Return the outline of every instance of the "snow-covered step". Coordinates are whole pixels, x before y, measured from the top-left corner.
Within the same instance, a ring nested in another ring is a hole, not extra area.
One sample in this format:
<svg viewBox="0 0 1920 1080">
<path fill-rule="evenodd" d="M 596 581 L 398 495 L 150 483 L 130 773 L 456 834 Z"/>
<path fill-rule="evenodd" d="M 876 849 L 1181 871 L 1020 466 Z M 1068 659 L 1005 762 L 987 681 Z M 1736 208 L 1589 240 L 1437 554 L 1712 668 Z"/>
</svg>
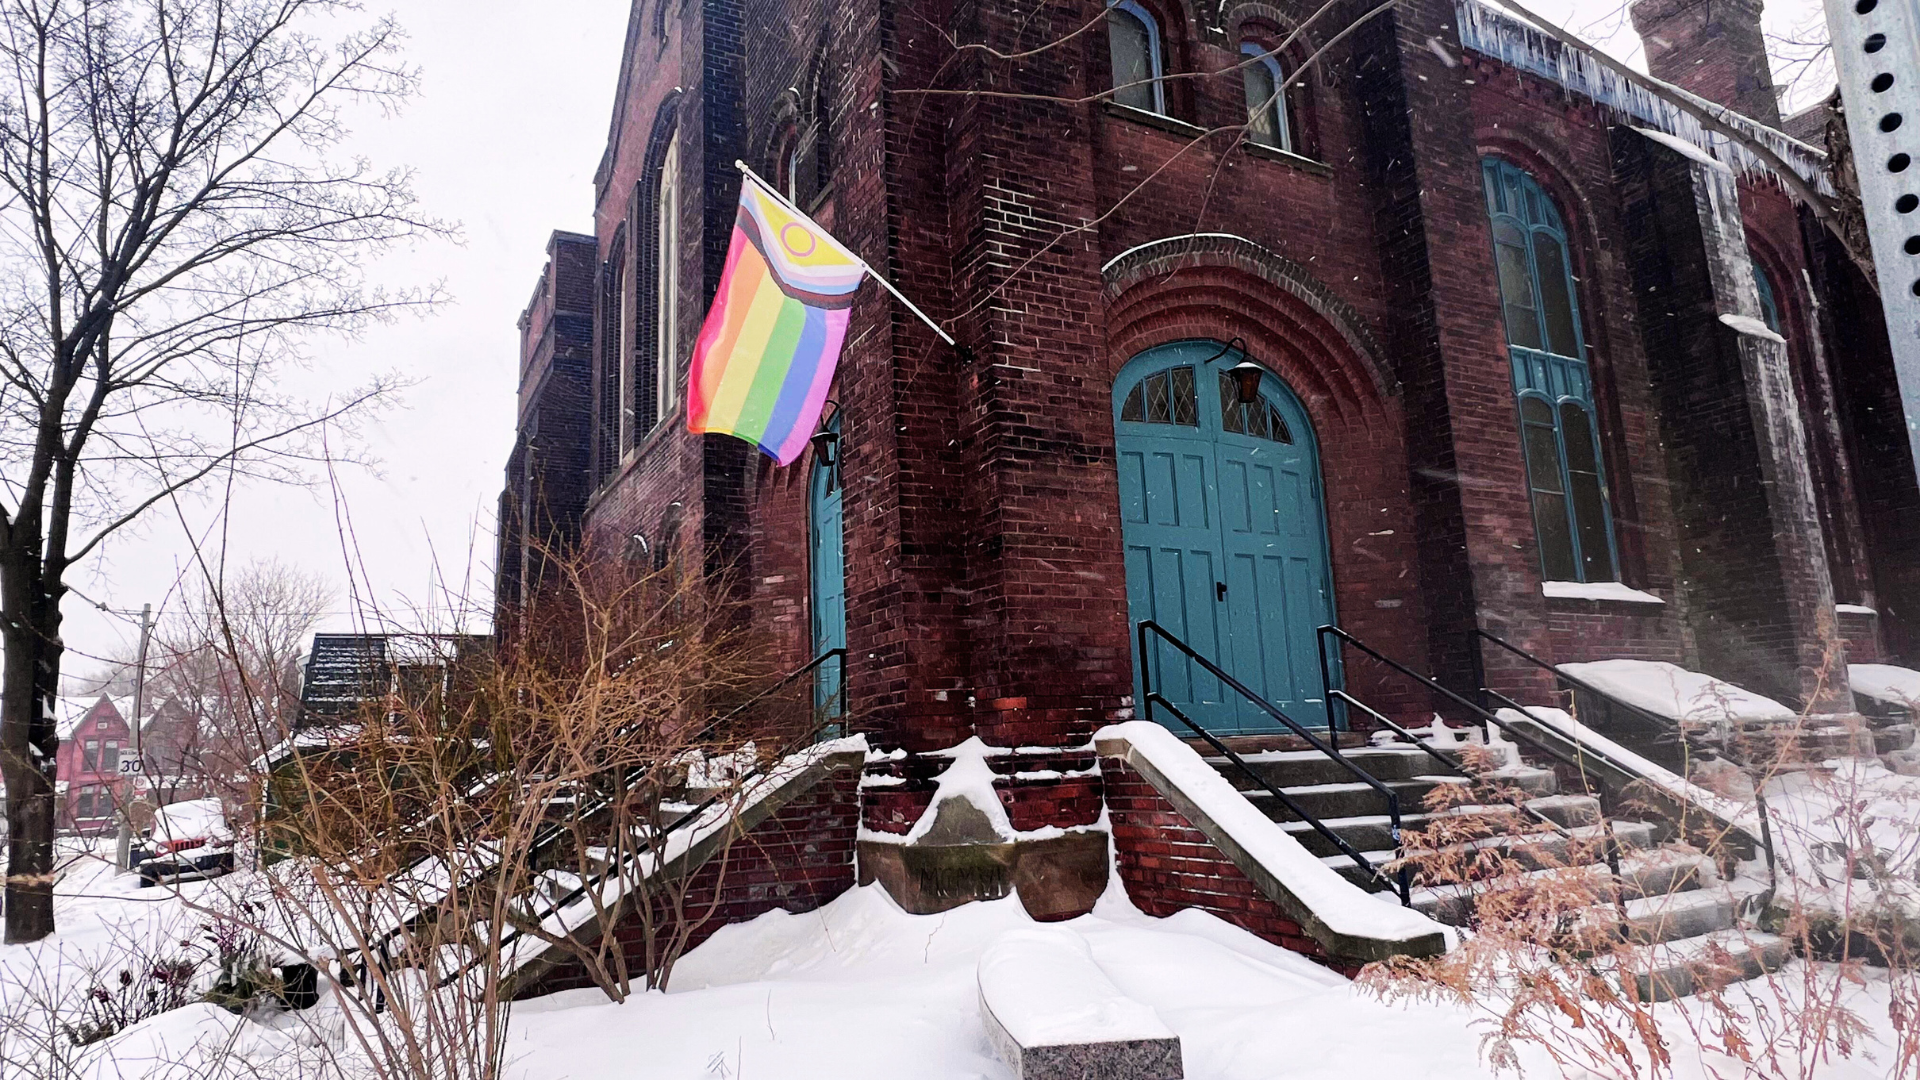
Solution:
<svg viewBox="0 0 1920 1080">
<path fill-rule="evenodd" d="M 1670 942 L 1735 928 L 1739 898 L 1726 886 L 1639 897 L 1622 903 L 1626 920 L 1622 933 L 1629 940 L 1644 944 Z M 1607 907 L 1606 916 L 1618 921 L 1620 913 Z"/>
<path fill-rule="evenodd" d="M 1535 869 L 1596 863 L 1604 859 L 1606 835 L 1604 826 L 1594 825 L 1569 830 L 1570 836 L 1548 833 L 1491 836 L 1459 845 L 1450 845 L 1438 850 L 1450 854 L 1496 848 L 1506 849 L 1512 859 Z M 1656 830 L 1649 822 L 1617 821 L 1613 823 L 1613 833 L 1622 853 L 1651 846 Z M 1362 887 L 1378 888 L 1378 880 L 1362 869 L 1345 852 L 1321 857 L 1324 863 Z M 1371 865 L 1382 866 L 1398 858 L 1398 853 L 1390 848 L 1361 851 Z"/>
<path fill-rule="evenodd" d="M 1322 820 L 1363 816 L 1385 812 L 1386 802 L 1381 793 L 1371 785 L 1358 781 L 1281 787 L 1281 791 L 1306 813 Z M 1381 785 L 1394 793 L 1403 816 L 1425 811 L 1427 794 L 1440 786 L 1467 784 L 1467 778 L 1452 776 L 1417 776 L 1410 779 L 1383 781 Z M 1262 789 L 1243 791 L 1248 799 L 1275 821 L 1293 820 L 1296 814 Z"/>
<path fill-rule="evenodd" d="M 1355 778 L 1353 772 L 1338 761 L 1317 750 L 1269 751 L 1241 754 L 1242 758 L 1258 776 L 1276 786 L 1305 785 L 1352 782 Z M 1406 779 L 1445 768 L 1431 756 L 1418 748 L 1404 746 L 1383 748 L 1368 747 L 1341 750 L 1342 758 L 1376 779 L 1385 781 Z M 1206 755 L 1207 762 L 1230 777 L 1237 772 L 1224 757 Z"/>
<path fill-rule="evenodd" d="M 1697 936 L 1644 947 L 1627 954 L 1621 978 L 1632 977 L 1642 1000 L 1665 1001 L 1688 996 L 1710 987 L 1721 987 L 1776 971 L 1792 956 L 1788 940 L 1769 933 L 1740 929 L 1724 929 Z"/>
<path fill-rule="evenodd" d="M 1577 867 L 1544 869 L 1494 881 L 1443 884 L 1414 889 L 1411 899 L 1415 908 L 1449 925 L 1466 925 L 1478 898 L 1494 888 L 1539 887 L 1557 875 L 1579 874 L 1587 880 L 1581 883 L 1598 899 L 1612 900 L 1613 878 L 1604 862 Z M 1701 854 L 1668 849 L 1627 853 L 1621 860 L 1620 888 L 1623 895 L 1632 898 L 1681 892 L 1719 884 L 1720 878 L 1712 860 Z"/>
</svg>

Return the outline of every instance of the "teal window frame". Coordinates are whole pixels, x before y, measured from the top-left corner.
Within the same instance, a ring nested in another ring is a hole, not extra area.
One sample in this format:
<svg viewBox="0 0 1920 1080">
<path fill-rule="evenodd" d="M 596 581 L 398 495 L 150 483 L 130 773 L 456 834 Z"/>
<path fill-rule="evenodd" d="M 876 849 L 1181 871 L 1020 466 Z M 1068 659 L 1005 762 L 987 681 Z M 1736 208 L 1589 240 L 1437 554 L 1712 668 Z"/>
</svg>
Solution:
<svg viewBox="0 0 1920 1080">
<path fill-rule="evenodd" d="M 1112 64 L 1113 100 L 1117 103 L 1158 115 L 1168 115 L 1164 82 L 1166 76 L 1163 40 L 1157 17 L 1135 0 L 1109 0 L 1106 5 L 1109 17 L 1110 57 Z M 1112 37 L 1112 24 L 1116 17 L 1132 18 L 1145 30 L 1145 60 L 1146 80 L 1128 80 L 1121 70 L 1120 43 Z M 1149 90 L 1148 101 L 1126 100 Z"/>
<path fill-rule="evenodd" d="M 1555 201 L 1533 176 L 1509 161 L 1489 156 L 1481 161 L 1520 433 L 1543 580 L 1587 582 L 1619 581 L 1619 562 L 1602 450 L 1567 229 Z"/>
<path fill-rule="evenodd" d="M 1249 77 L 1242 79 L 1246 91 L 1249 119 L 1248 138 L 1251 142 L 1290 153 L 1294 151 L 1290 114 L 1286 94 L 1287 76 L 1278 60 L 1267 47 L 1250 39 L 1241 43 L 1242 64 Z M 1271 84 L 1270 101 L 1256 100 L 1257 90 L 1251 72 L 1263 72 Z M 1260 132 L 1262 120 L 1273 129 L 1270 133 Z"/>
<path fill-rule="evenodd" d="M 1768 274 L 1757 259 L 1751 259 L 1752 269 L 1764 323 L 1770 330 L 1785 337 L 1785 333 L 1775 290 Z"/>
</svg>

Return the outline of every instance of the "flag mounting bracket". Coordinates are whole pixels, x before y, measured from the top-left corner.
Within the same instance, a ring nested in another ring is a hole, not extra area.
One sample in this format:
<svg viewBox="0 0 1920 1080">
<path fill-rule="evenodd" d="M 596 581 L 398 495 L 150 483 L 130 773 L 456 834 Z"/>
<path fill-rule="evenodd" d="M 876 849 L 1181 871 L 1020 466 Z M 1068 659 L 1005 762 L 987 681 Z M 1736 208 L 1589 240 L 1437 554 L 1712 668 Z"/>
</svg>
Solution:
<svg viewBox="0 0 1920 1080">
<path fill-rule="evenodd" d="M 849 255 L 859 262 L 868 275 L 903 304 L 906 308 L 927 325 L 949 346 L 960 348 L 956 340 L 867 262 L 849 251 Z M 736 159 L 735 164 L 744 177 L 752 181 L 765 193 L 785 209 L 801 218 L 811 221 L 810 217 L 740 159 Z"/>
</svg>

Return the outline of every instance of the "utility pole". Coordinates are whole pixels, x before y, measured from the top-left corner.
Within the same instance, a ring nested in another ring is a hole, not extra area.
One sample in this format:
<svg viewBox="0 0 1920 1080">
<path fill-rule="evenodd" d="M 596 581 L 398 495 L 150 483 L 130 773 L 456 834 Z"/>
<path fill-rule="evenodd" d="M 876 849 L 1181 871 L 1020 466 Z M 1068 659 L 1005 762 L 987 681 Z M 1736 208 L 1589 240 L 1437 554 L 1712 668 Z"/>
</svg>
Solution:
<svg viewBox="0 0 1920 1080">
<path fill-rule="evenodd" d="M 129 870 L 131 834 L 129 814 L 136 800 L 144 774 L 141 716 L 143 709 L 145 671 L 149 649 L 151 604 L 145 604 L 142 611 L 140 640 L 134 680 L 133 715 L 130 720 L 132 736 L 132 770 L 127 769 L 124 758 L 118 766 L 121 772 L 132 776 L 131 789 L 133 794 L 121 808 L 116 851 L 116 865 L 120 871 Z"/>
<path fill-rule="evenodd" d="M 1920 0 L 1823 0 L 1831 44 L 1888 331 L 1894 367 L 1916 471 L 1920 471 Z"/>
</svg>

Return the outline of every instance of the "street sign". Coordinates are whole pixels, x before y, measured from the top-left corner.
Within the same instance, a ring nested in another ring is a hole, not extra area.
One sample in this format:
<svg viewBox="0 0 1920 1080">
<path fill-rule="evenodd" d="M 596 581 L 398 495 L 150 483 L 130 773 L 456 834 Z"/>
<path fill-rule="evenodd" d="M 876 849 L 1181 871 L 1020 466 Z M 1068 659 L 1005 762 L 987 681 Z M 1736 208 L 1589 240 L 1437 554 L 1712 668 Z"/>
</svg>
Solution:
<svg viewBox="0 0 1920 1080">
<path fill-rule="evenodd" d="M 144 765 L 140 759 L 131 757 L 122 757 L 118 763 L 118 772 L 122 775 L 132 775 L 141 773 Z"/>
</svg>

